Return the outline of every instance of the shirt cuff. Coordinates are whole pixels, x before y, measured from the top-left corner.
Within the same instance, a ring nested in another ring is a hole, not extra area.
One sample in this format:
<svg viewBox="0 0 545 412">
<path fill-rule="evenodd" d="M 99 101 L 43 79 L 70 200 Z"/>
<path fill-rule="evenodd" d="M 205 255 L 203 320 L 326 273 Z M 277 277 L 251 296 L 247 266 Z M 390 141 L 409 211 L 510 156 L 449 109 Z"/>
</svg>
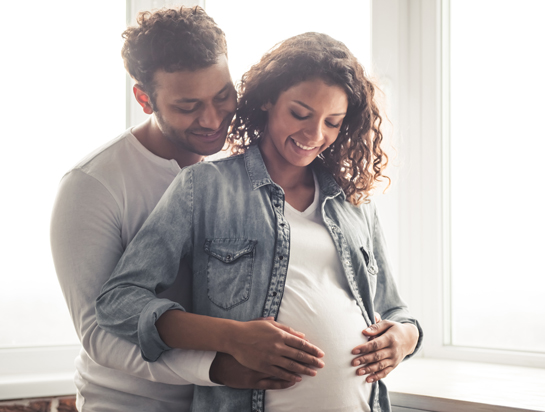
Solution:
<svg viewBox="0 0 545 412">
<path fill-rule="evenodd" d="M 153 362 L 157 360 L 162 353 L 172 349 L 162 341 L 155 325 L 155 323 L 160 316 L 167 311 L 175 309 L 184 311 L 183 307 L 179 304 L 166 299 L 153 299 L 146 305 L 139 316 L 138 327 L 138 340 L 143 359 L 149 362 Z"/>
<path fill-rule="evenodd" d="M 190 350 L 172 349 L 162 355 L 163 359 L 173 372 L 187 381 L 196 385 L 203 386 L 223 386 L 210 381 L 210 371 L 211 365 L 216 356 L 217 352 L 213 351 L 200 351 Z"/>
<path fill-rule="evenodd" d="M 405 357 L 403 360 L 405 360 L 409 359 L 419 351 L 422 345 L 423 337 L 423 331 L 419 323 L 416 319 L 411 319 L 409 320 L 402 321 L 399 323 L 408 323 L 412 324 L 416 326 L 419 334 L 416 346 L 413 352 Z"/>
</svg>

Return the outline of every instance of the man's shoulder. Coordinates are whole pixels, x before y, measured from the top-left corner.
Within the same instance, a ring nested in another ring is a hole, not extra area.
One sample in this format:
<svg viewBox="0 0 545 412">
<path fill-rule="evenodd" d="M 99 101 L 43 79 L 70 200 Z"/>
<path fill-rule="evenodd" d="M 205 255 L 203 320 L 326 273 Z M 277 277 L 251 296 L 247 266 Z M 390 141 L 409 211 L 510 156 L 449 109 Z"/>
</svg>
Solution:
<svg viewBox="0 0 545 412">
<path fill-rule="evenodd" d="M 170 182 L 179 171 L 179 167 L 171 161 L 160 158 L 147 150 L 130 131 L 128 130 L 96 149 L 81 160 L 65 174 L 64 179 L 69 178 L 73 175 L 84 175 L 98 181 L 107 186 L 117 187 L 138 186 L 147 183 L 152 184 L 166 180 Z"/>
<path fill-rule="evenodd" d="M 132 134 L 127 130 L 116 137 L 100 146 L 88 154 L 75 164 L 67 173 L 68 174 L 75 170 L 90 174 L 94 172 L 99 171 L 105 167 L 110 167 L 114 164 L 118 163 L 123 157 L 127 155 L 127 151 L 131 150 L 131 146 L 128 140 Z"/>
</svg>

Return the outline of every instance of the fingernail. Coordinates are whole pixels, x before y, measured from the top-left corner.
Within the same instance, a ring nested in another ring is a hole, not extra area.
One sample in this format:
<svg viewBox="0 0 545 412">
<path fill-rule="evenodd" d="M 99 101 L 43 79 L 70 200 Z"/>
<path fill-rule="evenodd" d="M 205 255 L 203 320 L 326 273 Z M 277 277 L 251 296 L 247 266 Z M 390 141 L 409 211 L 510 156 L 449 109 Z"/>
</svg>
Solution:
<svg viewBox="0 0 545 412">
<path fill-rule="evenodd" d="M 295 380 L 297 381 L 295 382 L 299 382 L 303 379 L 301 378 L 302 377 L 296 376 Z"/>
<path fill-rule="evenodd" d="M 370 377 L 368 377 L 367 380 L 368 383 L 372 383 L 374 380 L 374 378 Z"/>
<path fill-rule="evenodd" d="M 365 328 L 365 332 L 369 332 L 368 333 L 372 332 L 372 329 L 371 328 L 367 328 L 366 330 Z"/>
<path fill-rule="evenodd" d="M 365 374 L 364 371 L 365 370 L 359 369 L 357 372 L 357 374 L 361 376 Z"/>
<path fill-rule="evenodd" d="M 362 352 L 360 350 L 356 349 L 352 351 L 352 354 L 359 354 Z"/>
<path fill-rule="evenodd" d="M 355 360 L 353 363 L 354 366 L 357 366 L 361 364 L 362 363 L 358 360 Z"/>
</svg>

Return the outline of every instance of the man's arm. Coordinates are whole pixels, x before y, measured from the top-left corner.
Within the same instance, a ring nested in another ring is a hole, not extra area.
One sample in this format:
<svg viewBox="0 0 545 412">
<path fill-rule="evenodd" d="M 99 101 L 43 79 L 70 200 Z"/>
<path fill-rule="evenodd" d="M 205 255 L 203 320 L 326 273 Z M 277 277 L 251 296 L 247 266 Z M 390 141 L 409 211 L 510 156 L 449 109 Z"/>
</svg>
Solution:
<svg viewBox="0 0 545 412">
<path fill-rule="evenodd" d="M 154 363 L 145 362 L 141 357 L 139 347 L 98 327 L 95 315 L 95 301 L 103 284 L 108 280 L 123 252 L 123 246 L 121 236 L 121 211 L 115 200 L 107 189 L 99 181 L 79 170 L 74 170 L 62 179 L 53 211 L 51 226 L 51 244 L 57 275 L 71 315 L 78 336 L 85 350 L 93 360 L 100 365 L 148 380 L 170 384 L 185 384 L 214 385 L 207 377 L 215 352 L 174 350 Z"/>
</svg>

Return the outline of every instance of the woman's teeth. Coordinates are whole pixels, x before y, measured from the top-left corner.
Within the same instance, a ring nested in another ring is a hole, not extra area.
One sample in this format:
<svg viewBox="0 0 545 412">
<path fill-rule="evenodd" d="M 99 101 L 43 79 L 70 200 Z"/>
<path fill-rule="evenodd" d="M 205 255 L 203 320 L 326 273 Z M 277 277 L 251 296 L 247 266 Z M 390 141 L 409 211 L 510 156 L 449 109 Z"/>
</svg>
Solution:
<svg viewBox="0 0 545 412">
<path fill-rule="evenodd" d="M 298 142 L 293 139 L 292 139 L 296 146 L 304 150 L 308 150 L 307 151 L 314 149 L 316 147 L 311 147 L 303 145 L 302 144 Z"/>
</svg>

